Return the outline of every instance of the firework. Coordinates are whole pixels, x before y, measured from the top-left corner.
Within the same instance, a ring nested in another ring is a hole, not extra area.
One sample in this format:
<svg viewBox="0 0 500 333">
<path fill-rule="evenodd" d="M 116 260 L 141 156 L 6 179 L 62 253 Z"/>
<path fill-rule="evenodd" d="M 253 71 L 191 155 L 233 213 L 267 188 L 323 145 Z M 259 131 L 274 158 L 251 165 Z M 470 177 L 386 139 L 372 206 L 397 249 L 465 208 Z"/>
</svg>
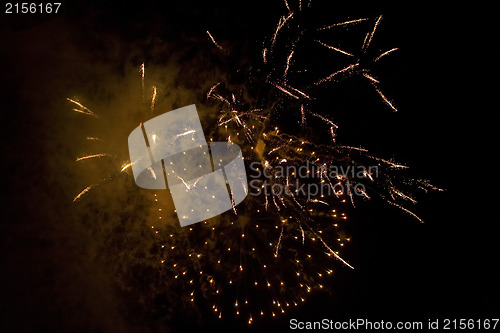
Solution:
<svg viewBox="0 0 500 333">
<path fill-rule="evenodd" d="M 234 142 L 240 146 L 250 175 L 251 194 L 243 203 L 218 217 L 184 228 L 180 227 L 168 191 L 150 192 L 151 219 L 148 223 L 149 235 L 140 239 L 149 251 L 137 257 L 127 256 L 131 270 L 125 284 L 140 279 L 132 272 L 147 272 L 149 304 L 157 304 L 159 299 L 166 299 L 171 308 L 159 314 L 167 317 L 177 307 L 195 312 L 201 307 L 209 307 L 217 318 L 238 316 L 250 324 L 263 315 L 274 317 L 303 302 L 312 291 L 327 289 L 324 281 L 339 267 L 354 268 L 339 252 L 351 239 L 344 231 L 343 225 L 347 222 L 347 207 L 356 205 L 357 201 L 377 197 L 422 221 L 400 202 L 417 203 L 407 189 L 438 190 L 424 180 L 406 179 L 400 172 L 407 167 L 394 161 L 372 156 L 365 149 L 336 144 L 338 125 L 321 111 L 312 109 L 310 102 L 315 99 L 319 90 L 350 77 L 358 75 L 368 80 L 385 104 L 395 112 L 397 107 L 381 92 L 381 82 L 371 72 L 370 65 L 397 50 L 393 48 L 367 61 L 368 51 L 383 16 L 373 19 L 363 18 L 320 26 L 303 27 L 295 11 L 306 11 L 311 5 L 299 2 L 296 9 L 285 1 L 288 13 L 282 17 L 263 46 L 259 63 L 240 71 L 248 74 L 242 82 L 231 80 L 216 82 L 204 93 L 209 109 L 218 113 L 209 140 Z M 330 73 L 319 72 L 307 81 L 303 79 L 295 57 L 303 43 L 315 43 L 345 56 L 346 62 Z M 366 23 L 370 25 L 358 50 L 344 50 L 321 41 L 320 36 L 305 33 L 306 28 L 319 34 L 353 25 L 361 26 Z M 316 119 L 332 141 L 326 144 L 301 132 L 291 133 L 280 129 L 280 116 L 284 116 L 288 122 L 296 122 L 303 130 Z M 131 163 L 122 160 L 108 180 L 120 175 L 130 180 Z M 103 181 L 87 186 L 74 197 L 75 202 L 89 193 Z M 67 99 L 79 107 L 74 111 L 98 117 L 79 102 Z M 154 85 L 149 110 L 154 113 L 158 98 L 157 89 Z M 143 100 L 145 88 L 145 66 L 143 62 L 139 69 Z M 79 157 L 77 161 L 112 156 L 101 153 Z M 207 34 L 216 49 L 225 51 L 208 30 Z M 254 91 L 266 91 L 258 97 Z M 133 234 L 128 240 L 140 238 Z"/>
</svg>

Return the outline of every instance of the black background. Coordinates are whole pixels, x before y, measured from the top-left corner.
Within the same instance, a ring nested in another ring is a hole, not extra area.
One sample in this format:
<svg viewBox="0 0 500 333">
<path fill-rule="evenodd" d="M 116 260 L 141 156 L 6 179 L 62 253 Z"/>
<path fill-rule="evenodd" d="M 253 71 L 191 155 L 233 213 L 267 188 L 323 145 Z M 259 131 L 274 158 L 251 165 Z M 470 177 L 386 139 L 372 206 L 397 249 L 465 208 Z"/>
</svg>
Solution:
<svg viewBox="0 0 500 333">
<path fill-rule="evenodd" d="M 330 2 L 333 17 L 359 17 L 385 15 L 376 37 L 400 49 L 385 70 L 384 91 L 396 101 L 400 111 L 393 114 L 366 88 L 366 100 L 360 100 L 358 91 L 343 96 L 346 104 L 351 103 L 356 111 L 341 116 L 342 124 L 339 139 L 342 143 L 365 146 L 377 155 L 395 157 L 410 166 L 416 174 L 447 190 L 422 196 L 416 211 L 427 223 L 422 224 L 396 209 L 381 208 L 377 202 L 364 204 L 353 216 L 352 243 L 345 253 L 356 270 L 340 270 L 332 280 L 333 295 L 314 294 L 303 306 L 281 318 L 256 323 L 254 329 L 260 331 L 287 331 L 289 318 L 305 320 L 364 318 L 375 320 L 426 320 L 437 318 L 483 318 L 498 317 L 498 243 L 495 231 L 498 218 L 494 211 L 497 197 L 495 156 L 498 149 L 485 147 L 498 139 L 486 139 L 488 123 L 495 121 L 493 109 L 485 109 L 486 89 L 482 88 L 492 65 L 487 49 L 489 28 L 483 27 L 483 17 L 470 7 L 444 6 L 438 8 L 434 3 L 410 2 L 396 5 L 374 2 L 368 4 Z M 38 216 L 39 192 L 50 192 L 51 201 L 62 200 L 64 193 L 46 186 L 43 161 L 35 158 L 45 153 L 44 136 L 40 136 L 40 111 L 24 101 L 32 92 L 21 90 L 25 82 L 34 81 L 43 85 L 42 91 L 60 86 L 37 67 L 49 65 L 54 55 L 48 52 L 37 54 L 38 62 L 32 62 L 26 54 L 40 49 L 31 46 L 36 38 L 45 38 L 48 45 L 65 29 L 84 29 L 80 34 L 89 40 L 81 46 L 92 48 L 92 35 L 107 32 L 123 41 L 135 42 L 155 32 L 163 38 L 182 42 L 187 35 L 206 39 L 205 31 L 209 30 L 221 38 L 239 43 L 243 40 L 258 41 L 272 30 L 279 16 L 287 12 L 282 2 L 250 1 L 170 2 L 148 1 L 143 2 L 109 3 L 75 1 L 63 4 L 60 15 L 7 15 L 2 12 L 1 59 L 2 165 L 2 220 L 0 239 L 0 314 L 0 327 L 10 332 L 29 331 L 109 331 L 113 324 L 106 323 L 106 314 L 96 316 L 94 311 L 68 303 L 72 290 L 51 285 L 47 281 L 64 269 L 53 263 L 68 244 L 50 243 L 50 230 L 39 237 L 35 231 L 44 228 L 45 216 Z M 181 315 L 171 322 L 152 323 L 129 310 L 123 310 L 125 327 L 132 332 L 159 331 L 220 330 L 239 328 L 239 323 L 206 321 L 210 326 L 200 327 Z M 24 173 L 36 174 L 25 180 Z"/>
</svg>

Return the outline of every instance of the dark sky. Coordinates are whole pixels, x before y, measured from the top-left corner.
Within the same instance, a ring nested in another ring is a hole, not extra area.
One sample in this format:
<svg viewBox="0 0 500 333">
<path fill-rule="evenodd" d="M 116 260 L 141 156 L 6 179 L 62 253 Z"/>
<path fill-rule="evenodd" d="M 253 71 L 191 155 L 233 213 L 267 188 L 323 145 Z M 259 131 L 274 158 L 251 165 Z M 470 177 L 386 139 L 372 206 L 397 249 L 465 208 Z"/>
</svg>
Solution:
<svg viewBox="0 0 500 333">
<path fill-rule="evenodd" d="M 132 102 L 140 100 L 140 82 L 136 69 L 144 61 L 147 65 L 148 83 L 155 81 L 167 100 L 162 106 L 168 109 L 198 102 L 200 93 L 219 72 L 209 67 L 213 59 L 205 30 L 210 30 L 224 45 L 233 47 L 235 56 L 248 62 L 286 9 L 282 1 L 184 1 L 180 2 L 138 1 L 119 3 L 91 1 L 64 2 L 58 15 L 8 15 L 1 12 L 0 39 L 2 134 L 2 215 L 0 232 L 0 330 L 7 332 L 40 331 L 71 332 L 174 332 L 200 328 L 183 318 L 170 322 L 155 322 L 144 316 L 135 300 L 124 296 L 114 284 L 112 274 L 98 258 L 102 239 L 97 239 L 90 221 L 71 206 L 73 197 L 106 163 L 74 172 L 75 154 L 89 148 L 79 141 L 93 127 L 89 119 L 74 117 L 66 98 L 78 97 L 105 116 L 98 130 L 126 139 L 129 129 L 123 125 L 134 121 Z M 497 215 L 488 215 L 487 197 L 496 198 L 491 165 L 496 150 L 484 151 L 482 111 L 473 87 L 482 83 L 467 64 L 481 67 L 474 57 L 481 46 L 474 12 L 469 8 L 436 7 L 431 3 L 414 2 L 395 6 L 377 2 L 344 4 L 316 0 L 324 6 L 323 17 L 340 18 L 385 15 L 377 36 L 380 47 L 399 47 L 398 53 L 382 69 L 384 91 L 396 101 L 400 111 L 392 114 L 373 92 L 356 84 L 347 87 L 340 110 L 352 105 L 354 111 L 337 115 L 342 125 L 338 136 L 342 143 L 363 146 L 382 156 L 394 157 L 408 164 L 416 175 L 428 179 L 446 191 L 422 196 L 416 211 L 427 223 L 421 224 L 396 210 L 368 202 L 357 211 L 351 232 L 354 242 L 345 254 L 356 267 L 355 271 L 341 270 L 331 281 L 333 295 L 313 295 L 303 307 L 285 317 L 256 324 L 260 332 L 287 330 L 289 317 L 303 320 L 365 318 L 376 320 L 426 320 L 438 317 L 465 318 L 487 318 L 499 313 L 497 260 L 498 248 L 493 230 Z M 238 327 L 238 323 L 218 323 L 218 331 Z M 107 212 L 96 211 L 101 222 Z M 127 147 L 106 147 L 123 151 Z"/>
</svg>

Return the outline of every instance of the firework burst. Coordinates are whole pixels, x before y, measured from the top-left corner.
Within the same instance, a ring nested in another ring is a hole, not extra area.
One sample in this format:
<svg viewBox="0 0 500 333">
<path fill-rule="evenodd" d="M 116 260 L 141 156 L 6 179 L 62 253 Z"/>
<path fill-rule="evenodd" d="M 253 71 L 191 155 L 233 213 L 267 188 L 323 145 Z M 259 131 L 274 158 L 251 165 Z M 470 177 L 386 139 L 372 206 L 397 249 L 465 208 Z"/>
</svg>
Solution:
<svg viewBox="0 0 500 333">
<path fill-rule="evenodd" d="M 322 89 L 332 89 L 344 79 L 359 76 L 371 85 L 390 110 L 397 111 L 395 104 L 382 93 L 380 80 L 372 73 L 372 65 L 398 49 L 393 48 L 371 57 L 369 50 L 383 17 L 351 19 L 341 22 L 309 26 L 300 19 L 307 15 L 311 2 L 299 2 L 296 7 L 285 1 L 287 10 L 263 45 L 258 62 L 247 68 L 238 69 L 245 76 L 237 81 L 229 72 L 226 80 L 215 82 L 204 94 L 207 108 L 217 112 L 211 131 L 205 134 L 213 141 L 225 140 L 238 144 L 242 150 L 252 189 L 248 198 L 232 210 L 215 218 L 187 227 L 180 228 L 169 191 L 148 192 L 151 210 L 147 236 L 143 230 L 129 237 L 128 241 L 140 239 L 148 251 L 138 254 L 131 250 L 126 256 L 131 268 L 122 281 L 124 288 L 143 279 L 148 286 L 141 297 L 158 315 L 169 316 L 179 309 L 195 312 L 204 307 L 210 307 L 215 317 L 221 318 L 238 316 L 249 324 L 263 316 L 275 317 L 302 303 L 312 291 L 327 289 L 329 276 L 339 267 L 354 268 L 339 251 L 352 240 L 344 231 L 343 224 L 347 222 L 347 207 L 356 206 L 357 201 L 378 197 L 421 221 L 413 212 L 402 205 L 406 202 L 417 203 L 410 192 L 414 190 L 438 190 L 427 181 L 405 178 L 401 172 L 407 167 L 394 161 L 373 156 L 365 149 L 336 144 L 338 124 L 323 112 L 314 109 L 314 102 Z M 130 180 L 131 163 L 108 153 L 94 153 L 76 158 L 77 163 L 86 163 L 90 160 L 113 158 L 119 162 L 114 173 L 92 185 L 85 186 L 74 198 L 74 202 L 81 200 L 102 183 L 120 176 Z M 329 31 L 355 26 L 366 31 L 358 49 L 348 50 L 335 43 L 326 42 Z M 313 64 L 304 61 L 304 54 L 313 50 L 314 46 L 345 58 L 333 71 L 325 72 L 316 70 Z M 160 93 L 154 85 L 148 108 L 149 115 L 157 113 Z M 99 119 L 95 113 L 76 100 L 68 99 L 76 107 L 73 111 Z M 208 30 L 207 37 L 223 57 L 232 57 L 231 52 L 219 44 Z M 310 126 L 329 135 L 328 145 L 305 131 Z M 139 69 L 143 102 L 147 100 L 145 93 L 145 66 L 143 62 Z M 123 241 L 117 241 L 126 249 L 132 248 Z M 95 137 L 87 137 L 91 141 L 101 141 Z M 290 123 L 297 124 L 289 131 Z M 128 196 L 138 195 L 132 191 Z"/>
</svg>

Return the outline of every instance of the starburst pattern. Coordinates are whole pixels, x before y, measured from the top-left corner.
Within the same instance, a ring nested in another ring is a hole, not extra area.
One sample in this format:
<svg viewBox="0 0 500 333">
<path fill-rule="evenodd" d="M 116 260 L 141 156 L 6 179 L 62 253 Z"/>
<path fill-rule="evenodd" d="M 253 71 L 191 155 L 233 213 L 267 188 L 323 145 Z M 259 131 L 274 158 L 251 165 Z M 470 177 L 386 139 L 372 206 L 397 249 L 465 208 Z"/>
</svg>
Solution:
<svg viewBox="0 0 500 333">
<path fill-rule="evenodd" d="M 238 316 L 250 324 L 263 315 L 274 317 L 301 303 L 311 291 L 327 289 L 327 278 L 339 267 L 354 268 L 339 252 L 352 239 L 344 233 L 343 223 L 347 223 L 347 207 L 356 205 L 359 200 L 368 200 L 375 196 L 421 221 L 404 203 L 416 204 L 412 190 L 439 190 L 425 180 L 405 178 L 403 172 L 407 167 L 393 160 L 372 156 L 366 149 L 337 144 L 337 123 L 312 105 L 321 90 L 333 88 L 342 81 L 355 76 L 365 79 L 391 111 L 397 111 L 395 104 L 382 92 L 380 80 L 373 74 L 372 65 L 398 49 L 394 47 L 371 58 L 369 50 L 383 17 L 350 19 L 342 22 L 308 26 L 301 20 L 311 5 L 310 1 L 293 5 L 285 1 L 287 13 L 281 17 L 269 38 L 264 41 L 258 62 L 247 68 L 237 69 L 245 76 L 237 81 L 230 72 L 225 80 L 215 82 L 204 94 L 209 109 L 219 112 L 209 135 L 210 140 L 234 142 L 241 147 L 250 178 L 251 193 L 244 202 L 221 216 L 184 228 L 179 226 L 168 191 L 155 191 L 144 195 L 150 196 L 155 218 L 149 222 L 150 230 L 145 238 L 143 229 L 140 233 L 148 251 L 137 253 L 123 240 L 113 240 L 131 252 L 126 257 L 132 268 L 121 282 L 126 286 L 140 279 L 147 279 L 147 286 L 143 296 L 159 315 L 168 316 L 176 308 L 189 309 L 194 312 L 201 307 L 210 307 L 218 318 Z M 330 72 L 321 72 L 298 55 L 313 51 L 313 46 L 345 58 L 345 62 L 337 62 L 338 67 Z M 329 31 L 352 27 L 366 30 L 357 50 L 343 49 L 339 43 L 326 42 Z M 102 183 L 121 175 L 130 180 L 130 162 L 121 162 L 112 175 L 84 188 L 73 199 L 79 201 Z M 222 57 L 232 57 L 231 51 L 223 47 L 207 29 L 208 38 Z M 304 132 L 312 123 L 317 131 L 328 133 L 329 143 L 323 142 Z M 73 111 L 96 118 L 100 117 L 75 99 L 67 99 L 76 106 Z M 100 152 L 78 157 L 77 162 L 116 156 L 116 154 Z M 151 115 L 160 96 L 154 85 L 148 108 Z M 145 82 L 145 63 L 139 69 L 143 100 L 147 100 Z M 296 123 L 296 130 L 281 129 L 283 123 Z M 100 141 L 95 137 L 87 137 L 92 141 Z M 137 234 L 128 238 L 136 241 Z"/>
</svg>

